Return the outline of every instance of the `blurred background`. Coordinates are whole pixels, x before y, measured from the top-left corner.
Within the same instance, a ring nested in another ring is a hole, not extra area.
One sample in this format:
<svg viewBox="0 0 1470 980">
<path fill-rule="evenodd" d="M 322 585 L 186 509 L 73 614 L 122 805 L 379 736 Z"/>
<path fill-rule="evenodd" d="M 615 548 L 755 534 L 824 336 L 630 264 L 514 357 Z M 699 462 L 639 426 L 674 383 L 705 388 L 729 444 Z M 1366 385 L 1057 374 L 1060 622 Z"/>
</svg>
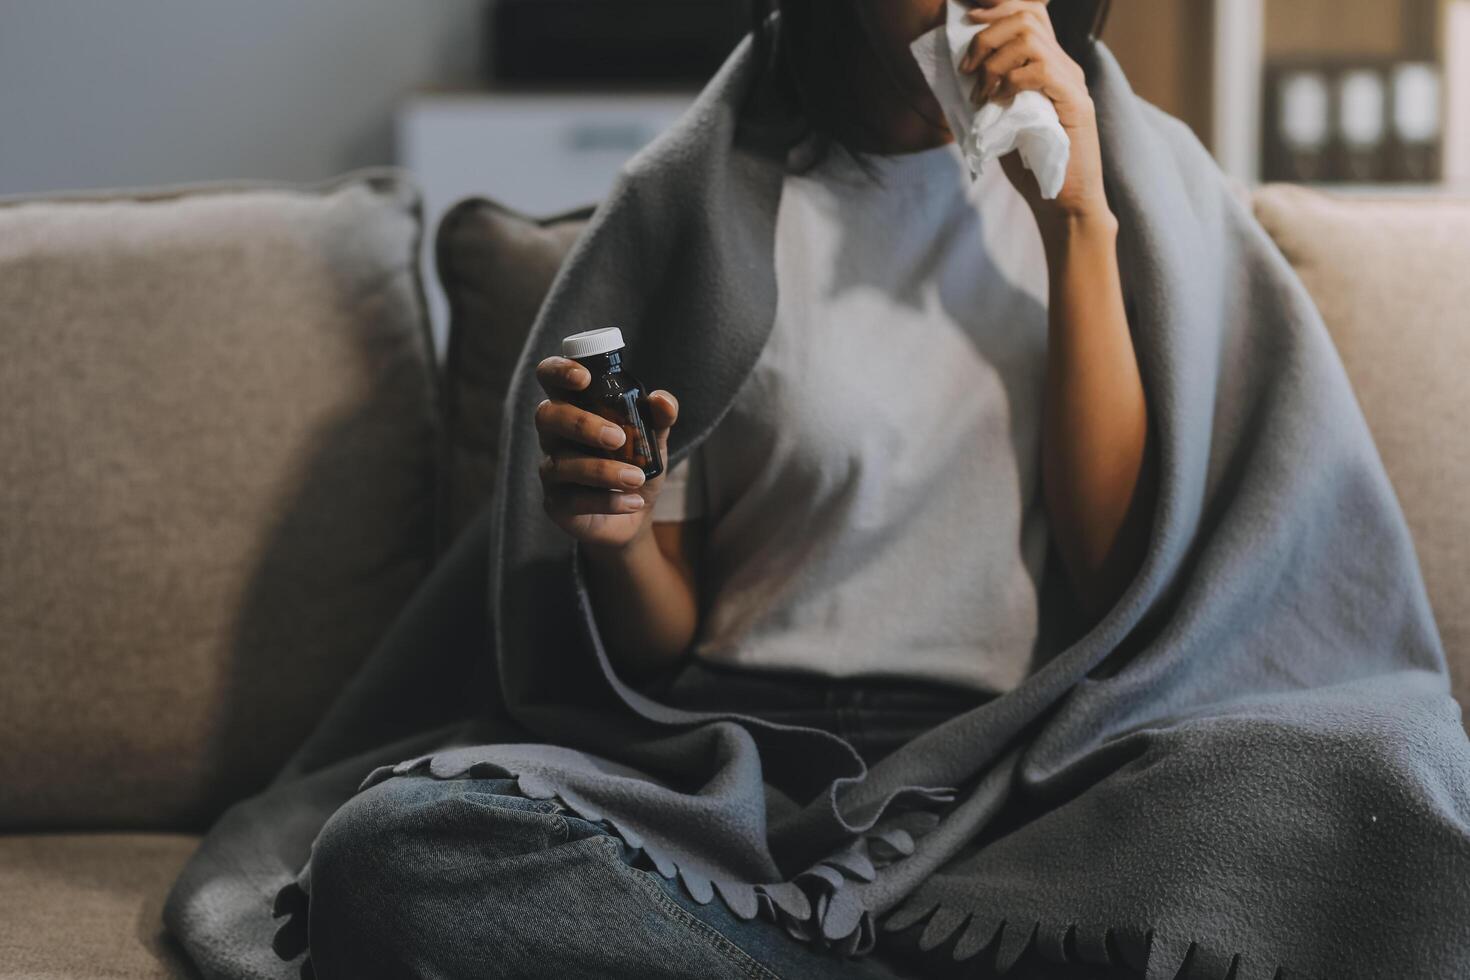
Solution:
<svg viewBox="0 0 1470 980">
<path fill-rule="evenodd" d="M 319 180 L 358 166 L 395 162 L 411 168 L 423 190 L 429 222 L 463 195 L 485 194 L 526 213 L 545 214 L 592 202 L 602 194 L 617 167 L 679 114 L 747 25 L 745 0 L 256 0 L 241 4 L 198 0 L 0 0 L 0 195 L 236 179 Z M 1373 192 L 1413 193 L 1470 185 L 1470 0 L 1115 0 L 1103 35 L 1143 96 L 1189 123 L 1230 175 L 1244 182 L 1291 180 Z M 442 302 L 434 296 L 436 328 L 442 336 Z"/>
</svg>

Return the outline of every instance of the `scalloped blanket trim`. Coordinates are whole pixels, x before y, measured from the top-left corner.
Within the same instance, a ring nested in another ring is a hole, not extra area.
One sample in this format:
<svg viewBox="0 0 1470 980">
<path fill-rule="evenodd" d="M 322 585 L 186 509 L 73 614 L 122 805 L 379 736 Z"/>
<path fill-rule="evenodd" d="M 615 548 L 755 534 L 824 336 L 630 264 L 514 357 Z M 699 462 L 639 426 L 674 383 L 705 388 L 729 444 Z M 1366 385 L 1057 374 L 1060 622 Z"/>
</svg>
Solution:
<svg viewBox="0 0 1470 980">
<path fill-rule="evenodd" d="M 849 882 L 872 883 L 881 869 L 915 853 L 918 840 L 940 824 L 940 814 L 920 808 L 904 809 L 884 817 L 849 843 L 783 882 L 743 882 L 709 878 L 678 863 L 631 829 L 579 796 L 558 790 L 532 771 L 512 771 L 485 760 L 451 770 L 434 770 L 431 753 L 371 770 L 358 787 L 358 793 L 392 776 L 423 772 L 439 779 L 465 778 L 474 773 L 514 779 L 522 796 L 553 802 L 579 817 L 604 826 L 647 860 L 665 880 L 677 880 L 691 900 L 706 905 L 717 895 L 734 916 L 747 921 L 758 917 L 781 926 L 795 940 L 815 943 L 846 956 L 864 956 L 875 948 L 878 930 L 893 933 L 924 922 L 917 946 L 925 953 L 951 943 L 950 956 L 958 963 L 992 950 L 996 973 L 1007 974 L 1033 947 L 1043 959 L 1061 965 L 1086 965 L 1130 968 L 1150 980 L 1286 980 L 1286 970 L 1240 953 L 1221 954 L 1200 943 L 1162 935 L 1154 930 L 977 913 L 924 896 L 922 888 L 887 914 L 880 926 L 872 909 L 846 907 L 860 904 L 859 889 L 847 887 Z M 303 980 L 314 978 L 308 947 L 307 925 L 312 861 L 310 855 L 297 875 L 275 893 L 272 918 L 288 917 L 275 934 L 273 949 L 286 962 L 307 953 L 300 970 Z M 917 803 L 942 804 L 954 801 L 953 791 L 929 790 L 909 794 Z"/>
</svg>

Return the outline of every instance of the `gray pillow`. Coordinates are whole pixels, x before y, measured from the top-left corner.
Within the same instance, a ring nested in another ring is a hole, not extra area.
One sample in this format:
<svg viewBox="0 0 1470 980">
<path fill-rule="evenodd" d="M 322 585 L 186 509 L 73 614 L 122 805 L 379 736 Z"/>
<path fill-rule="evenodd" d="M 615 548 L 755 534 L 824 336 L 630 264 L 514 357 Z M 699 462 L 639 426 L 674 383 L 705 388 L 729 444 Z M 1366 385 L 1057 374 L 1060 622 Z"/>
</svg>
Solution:
<svg viewBox="0 0 1470 980">
<path fill-rule="evenodd" d="M 452 537 L 487 503 L 492 489 L 503 405 L 511 373 L 554 276 L 593 212 L 590 206 L 539 220 L 489 200 L 473 197 L 457 204 L 443 219 L 435 240 L 439 275 L 449 303 L 451 321 L 446 359 L 445 386 L 449 467 L 442 510 L 446 517 L 445 538 Z"/>
<path fill-rule="evenodd" d="M 319 186 L 211 186 L 0 202 L 0 602 L 0 828 L 203 827 L 227 804 L 262 787 L 305 736 L 426 572 L 432 553 L 436 421 L 433 364 L 415 257 L 421 233 L 417 195 L 397 171 L 371 171 Z"/>
</svg>

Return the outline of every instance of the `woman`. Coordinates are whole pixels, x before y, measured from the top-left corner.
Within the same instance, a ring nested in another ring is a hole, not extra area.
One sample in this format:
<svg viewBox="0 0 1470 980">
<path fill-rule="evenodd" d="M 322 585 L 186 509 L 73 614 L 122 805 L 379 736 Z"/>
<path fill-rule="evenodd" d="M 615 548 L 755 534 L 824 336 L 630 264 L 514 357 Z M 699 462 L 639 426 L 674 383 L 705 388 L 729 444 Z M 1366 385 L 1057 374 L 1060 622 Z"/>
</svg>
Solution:
<svg viewBox="0 0 1470 980">
<path fill-rule="evenodd" d="M 907 59 L 906 44 L 942 17 L 940 0 L 782 0 L 772 63 L 743 42 L 676 125 L 626 166 L 557 276 L 509 379 L 491 503 L 446 553 L 364 667 L 273 784 L 219 820 L 172 890 L 164 918 L 212 977 L 295 976 L 366 977 L 1137 976 L 1199 980 L 1470 974 L 1470 753 L 1408 527 L 1326 329 L 1302 284 L 1187 127 L 1138 99 L 1103 46 L 1063 49 L 1035 0 L 988 1 L 955 12 L 989 22 L 967 58 L 985 99 L 1030 86 L 1052 101 L 1070 136 L 1070 170 L 1057 201 L 1038 201 L 1023 170 L 990 168 L 973 186 Z M 584 375 L 552 354 L 562 337 L 613 318 L 626 329 L 642 375 L 682 386 L 650 398 L 673 469 L 653 482 L 619 486 L 619 468 L 591 453 L 604 422 L 568 406 Z M 790 115 L 815 135 L 791 140 Z"/>
<path fill-rule="evenodd" d="M 687 707 L 723 707 L 840 733 L 872 764 L 928 727 L 1016 686 L 1046 650 L 1037 610 L 1042 567 L 1053 545 L 1085 615 L 1099 617 L 1138 568 L 1150 512 L 1148 411 L 1124 312 L 1115 248 L 1118 227 L 1104 196 L 1096 124 L 1082 71 L 1059 43 L 1044 0 L 980 0 L 968 16 L 984 24 L 961 70 L 976 73 L 976 103 L 1034 89 L 1051 98 L 1072 145 L 1062 194 L 1046 201 L 1013 153 L 974 186 L 908 45 L 946 18 L 946 0 L 872 0 L 852 5 L 785 0 L 769 79 L 809 130 L 794 151 L 777 229 L 778 310 L 772 337 L 734 409 L 695 456 L 652 480 L 598 452 L 621 442 L 623 432 L 568 399 L 590 381 L 586 368 L 559 356 L 540 361 L 535 373 L 547 396 L 535 414 L 547 516 L 583 547 L 598 617 L 620 674 L 661 681 L 664 698 Z M 514 873 L 499 867 L 493 900 L 465 857 L 431 845 L 408 860 L 425 868 L 421 895 L 391 886 L 401 913 L 367 931 L 348 896 L 381 894 L 371 879 L 341 883 L 341 897 L 319 869 L 313 885 L 312 960 L 318 976 L 594 974 L 598 975 L 901 976 L 909 968 L 903 934 L 876 955 L 850 961 L 688 898 L 660 876 L 625 866 L 633 857 L 607 831 L 548 802 L 522 800 L 508 781 L 480 781 L 462 819 L 490 806 L 501 821 L 480 850 L 522 858 Z M 662 389 L 649 398 L 664 459 L 679 401 Z M 414 842 L 412 809 L 385 818 L 383 841 Z M 600 862 L 573 861 L 556 841 L 608 848 Z M 871 599 L 898 591 L 919 597 L 906 617 Z M 445 784 L 405 782 L 430 800 Z M 446 902 L 474 920 L 445 923 Z"/>
<path fill-rule="evenodd" d="M 1043 201 L 1014 159 L 971 182 L 907 51 L 946 15 L 941 0 L 783 1 L 770 63 L 743 44 L 676 127 L 628 168 L 570 257 L 532 328 L 507 397 L 495 505 L 437 567 L 343 718 L 314 735 L 310 774 L 252 811 L 320 830 L 298 879 L 277 892 L 276 909 L 309 913 L 310 958 L 318 976 L 875 976 L 1020 973 L 1183 977 L 1466 975 L 1470 892 L 1470 756 L 1406 525 L 1322 324 L 1305 291 L 1186 128 L 1136 98 L 1104 50 L 1064 49 L 1036 0 L 990 0 L 962 13 L 986 24 L 965 60 L 983 100 L 1035 89 L 1054 104 L 1072 148 L 1061 196 Z M 651 395 L 660 442 L 679 463 L 647 484 L 595 453 L 605 423 L 570 404 L 586 372 L 544 352 L 616 309 L 640 364 L 688 389 Z M 216 863 L 277 875 L 291 841 L 263 847 L 253 826 L 216 848 Z M 185 905 L 237 941 L 219 898 L 219 871 Z M 782 96 L 810 137 L 782 143 L 764 116 Z M 422 729 L 465 716 L 418 706 L 450 700 L 445 677 L 462 683 L 470 728 Z M 370 731 L 409 732 L 414 739 L 343 758 Z M 303 951 L 296 915 L 275 937 L 283 959 Z M 253 892 L 226 911 L 257 914 Z"/>
<path fill-rule="evenodd" d="M 1035 89 L 1052 100 L 1073 146 L 1065 183 L 1056 200 L 1044 200 L 1014 153 L 971 194 L 950 133 L 907 45 L 946 16 L 942 0 L 857 4 L 832 52 L 831 21 L 806 22 L 820 4 L 789 4 L 784 67 L 792 99 L 835 146 L 816 167 L 786 182 L 779 229 L 776 333 L 734 413 L 684 466 L 644 484 L 640 470 L 594 455 L 623 432 L 570 404 L 565 395 L 588 384 L 588 371 L 563 357 L 547 357 L 536 371 L 548 398 L 537 412 L 547 512 L 589 555 L 600 619 L 628 674 L 672 665 L 701 630 L 700 661 L 846 674 L 881 673 L 955 680 L 992 693 L 1020 681 L 1035 642 L 1035 594 L 1048 534 L 1062 557 L 1084 615 L 1097 620 L 1138 568 L 1150 519 L 1148 412 L 1123 306 L 1116 256 L 1117 224 L 1103 194 L 1097 129 L 1082 72 L 1059 44 L 1042 0 L 985 0 L 968 15 L 982 25 L 963 70 L 978 72 L 978 101 Z M 929 623 L 901 623 L 896 636 L 832 605 L 897 586 L 911 573 L 934 578 Z M 818 649 L 830 629 L 873 638 L 874 663 L 825 664 Z M 899 491 L 922 483 L 927 498 L 948 485 L 951 510 L 914 516 Z M 649 397 L 662 446 L 679 414 L 675 393 L 657 390 Z M 707 566 L 706 494 L 716 496 L 722 552 Z M 951 640 L 923 655 L 912 646 L 938 625 Z M 896 364 L 878 350 L 916 343 L 919 355 Z M 860 479 L 839 486 L 833 469 L 863 462 Z M 868 513 L 852 513 L 863 494 L 889 494 Z M 938 309 L 914 310 L 910 295 L 929 291 Z M 866 287 L 853 298 L 829 296 L 847 285 Z M 859 152 L 875 176 L 861 172 L 846 151 Z M 714 610 L 700 610 L 699 572 L 703 583 Z M 773 594 L 778 568 L 793 576 Z M 824 558 L 811 554 L 818 538 L 829 548 Z"/>
<path fill-rule="evenodd" d="M 1115 250 L 1117 223 L 1104 196 L 1096 126 L 1082 71 L 1061 47 L 1041 0 L 987 0 L 968 13 L 983 25 L 961 70 L 976 73 L 976 102 L 1034 89 L 1050 98 L 1073 145 L 1061 195 L 1045 201 L 1014 153 L 972 190 L 950 131 L 907 46 L 946 17 L 943 0 L 856 4 L 846 37 L 812 15 L 818 4 L 789 4 L 782 17 L 791 39 L 776 61 L 789 96 L 816 128 L 804 148 L 820 158 L 786 180 L 777 231 L 778 308 L 772 337 L 733 410 L 691 458 L 645 484 L 640 469 L 596 454 L 623 433 L 566 400 L 590 380 L 586 369 L 563 357 L 547 357 L 536 370 L 547 397 L 537 410 L 546 513 L 582 545 L 604 634 L 621 671 L 633 677 L 673 667 L 694 643 L 694 663 L 666 694 L 677 698 L 713 664 L 738 671 L 708 686 L 717 699 L 759 669 L 776 698 L 796 679 L 885 677 L 870 688 L 891 697 L 901 679 L 936 682 L 920 689 L 943 711 L 1016 686 L 1038 654 L 1037 590 L 1049 539 L 1061 557 L 1081 609 L 1095 619 L 1138 568 L 1150 513 L 1148 411 L 1124 311 Z M 677 396 L 663 389 L 649 397 L 661 447 L 678 417 Z M 895 620 L 878 595 L 926 595 L 914 616 Z M 831 657 L 833 635 L 845 637 L 841 663 Z"/>
</svg>

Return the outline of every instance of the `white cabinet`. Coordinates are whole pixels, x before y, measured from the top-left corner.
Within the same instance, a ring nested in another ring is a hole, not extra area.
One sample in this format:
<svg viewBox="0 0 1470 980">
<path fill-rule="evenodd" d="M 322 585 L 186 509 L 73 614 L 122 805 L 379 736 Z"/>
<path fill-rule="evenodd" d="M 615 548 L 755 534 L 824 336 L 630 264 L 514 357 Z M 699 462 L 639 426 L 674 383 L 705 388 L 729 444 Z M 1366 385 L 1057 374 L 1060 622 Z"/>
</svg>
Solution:
<svg viewBox="0 0 1470 980">
<path fill-rule="evenodd" d="M 605 195 L 620 165 L 683 114 L 696 93 L 676 92 L 588 94 L 485 92 L 417 95 L 402 106 L 396 119 L 397 161 L 412 171 L 423 193 L 426 227 L 423 267 L 437 346 L 442 354 L 447 326 L 445 303 L 432 268 L 433 233 L 446 210 L 465 196 L 484 195 L 531 215 L 546 215 L 596 202 Z"/>
</svg>

